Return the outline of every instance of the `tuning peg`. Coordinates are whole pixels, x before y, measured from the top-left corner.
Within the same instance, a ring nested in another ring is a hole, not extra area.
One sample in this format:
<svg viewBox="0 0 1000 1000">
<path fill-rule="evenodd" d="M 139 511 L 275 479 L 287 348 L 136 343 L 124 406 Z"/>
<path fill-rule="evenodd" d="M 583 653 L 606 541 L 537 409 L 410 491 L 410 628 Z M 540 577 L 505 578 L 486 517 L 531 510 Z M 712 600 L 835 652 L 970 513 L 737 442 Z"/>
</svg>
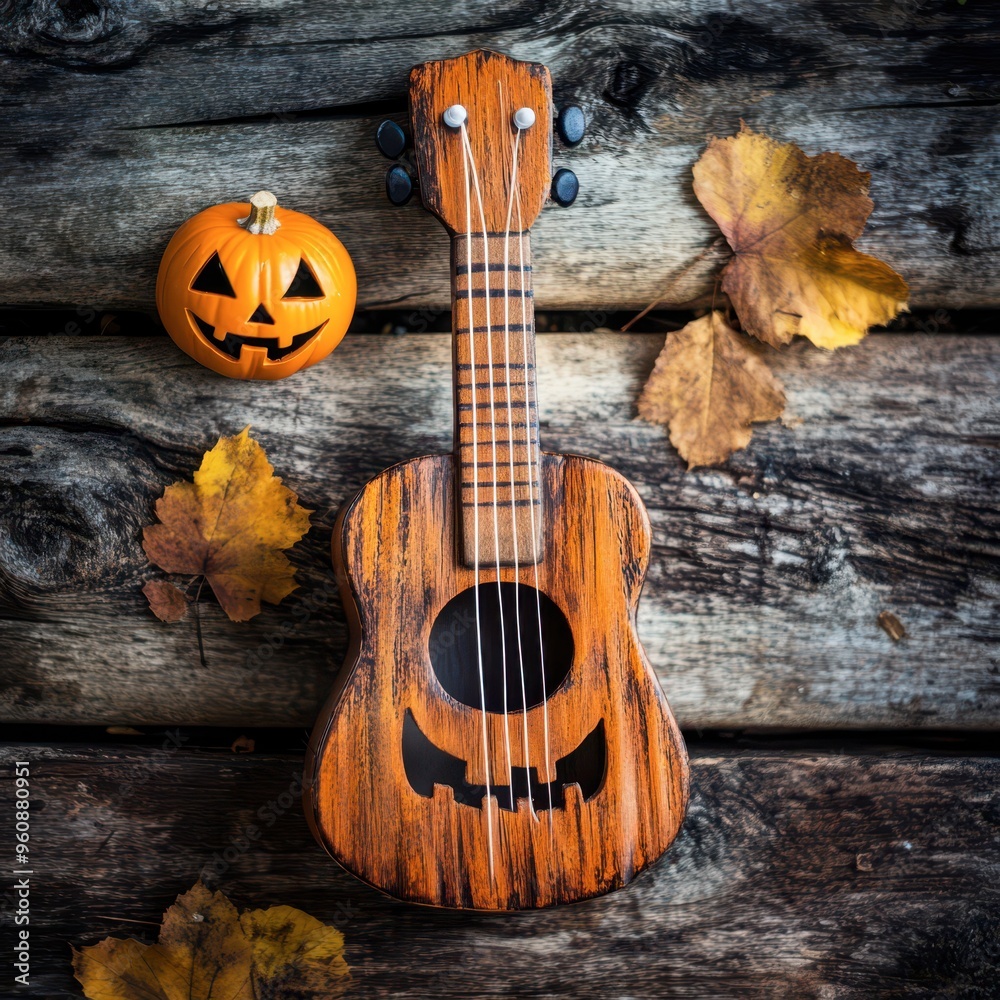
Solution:
<svg viewBox="0 0 1000 1000">
<path fill-rule="evenodd" d="M 405 205 L 411 198 L 414 188 L 414 180 L 406 169 L 399 163 L 388 168 L 385 179 L 387 197 L 392 204 L 397 207 Z"/>
<path fill-rule="evenodd" d="M 554 175 L 551 186 L 551 198 L 562 207 L 568 207 L 573 204 L 579 192 L 579 182 L 574 172 L 566 168 L 561 168 Z"/>
<path fill-rule="evenodd" d="M 584 137 L 586 122 L 582 108 L 577 105 L 568 105 L 560 110 L 556 120 L 556 128 L 563 142 L 569 146 L 576 146 Z"/>
<path fill-rule="evenodd" d="M 390 159 L 396 159 L 401 155 L 406 147 L 406 136 L 402 128 L 396 123 L 390 120 L 384 120 L 377 128 L 375 138 L 376 146 L 383 155 Z"/>
</svg>

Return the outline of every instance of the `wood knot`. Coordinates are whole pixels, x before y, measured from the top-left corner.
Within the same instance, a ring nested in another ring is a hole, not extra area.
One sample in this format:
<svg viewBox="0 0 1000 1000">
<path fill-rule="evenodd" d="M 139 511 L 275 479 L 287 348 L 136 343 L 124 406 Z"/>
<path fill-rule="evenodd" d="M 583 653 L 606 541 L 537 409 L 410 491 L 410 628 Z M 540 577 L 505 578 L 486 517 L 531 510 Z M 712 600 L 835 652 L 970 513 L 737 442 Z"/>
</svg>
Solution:
<svg viewBox="0 0 1000 1000">
<path fill-rule="evenodd" d="M 124 17 L 122 5 L 114 0 L 48 0 L 30 5 L 27 15 L 34 20 L 34 33 L 47 41 L 62 45 L 85 45 L 98 44 L 119 33 L 124 28 Z"/>
<path fill-rule="evenodd" d="M 613 67 L 608 85 L 603 94 L 607 100 L 631 114 L 636 112 L 642 99 L 659 75 L 656 70 L 636 61 L 626 59 L 619 62 Z"/>
<path fill-rule="evenodd" d="M 0 37 L 12 49 L 43 54 L 47 45 L 60 46 L 97 45 L 120 33 L 126 25 L 123 0 L 22 0 L 22 2 L 0 5 Z"/>
</svg>

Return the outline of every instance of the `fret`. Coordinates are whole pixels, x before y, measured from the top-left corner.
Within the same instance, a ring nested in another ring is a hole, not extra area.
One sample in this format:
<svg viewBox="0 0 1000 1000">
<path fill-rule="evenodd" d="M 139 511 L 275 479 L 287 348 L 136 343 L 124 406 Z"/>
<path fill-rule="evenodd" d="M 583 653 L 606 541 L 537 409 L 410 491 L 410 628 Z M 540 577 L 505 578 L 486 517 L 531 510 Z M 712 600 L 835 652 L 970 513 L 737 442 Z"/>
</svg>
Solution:
<svg viewBox="0 0 1000 1000">
<path fill-rule="evenodd" d="M 480 410 L 511 409 L 523 410 L 526 409 L 535 410 L 537 403 L 533 400 L 514 400 L 494 399 L 496 400 L 477 401 L 475 405 L 475 409 Z M 469 412 L 474 408 L 472 402 L 458 402 L 457 407 L 458 411 Z"/>
<path fill-rule="evenodd" d="M 526 233 L 505 241 L 503 233 L 486 239 L 454 237 L 452 271 L 456 456 L 456 486 L 461 550 L 465 563 L 471 565 L 478 555 L 480 565 L 511 564 L 516 549 L 520 564 L 542 555 L 542 517 L 515 517 L 516 508 L 540 510 L 544 507 L 538 439 L 538 407 L 535 392 L 534 327 L 529 239 Z"/>
<path fill-rule="evenodd" d="M 475 326 L 471 329 L 473 333 L 502 333 L 505 331 L 520 333 L 525 331 L 525 325 L 518 323 L 501 323 L 492 322 L 488 328 L 486 325 L 479 326 Z M 463 334 L 467 335 L 470 332 L 468 327 L 455 326 L 453 330 L 454 334 Z M 533 332 L 533 327 L 530 323 L 527 326 L 528 333 Z"/>
<path fill-rule="evenodd" d="M 502 381 L 478 381 L 470 384 L 477 390 L 487 390 L 491 388 L 506 388 L 511 384 L 504 380 Z M 461 391 L 468 391 L 470 383 L 464 382 L 459 387 Z M 523 387 L 523 382 L 512 385 L 515 388 Z"/>
<path fill-rule="evenodd" d="M 502 298 L 506 297 L 515 298 L 533 298 L 533 291 L 529 289 L 495 287 L 491 287 L 488 294 L 492 298 Z M 477 298 L 485 298 L 487 293 L 486 289 L 462 289 L 458 289 L 453 292 L 456 299 L 466 299 L 470 297 Z M 503 323 L 495 323 L 490 325 L 494 331 L 498 329 L 503 330 Z"/>
<path fill-rule="evenodd" d="M 492 467 L 494 463 L 490 460 L 481 460 L 477 462 L 473 461 L 462 461 L 458 464 L 463 468 L 480 467 Z M 536 464 L 529 460 L 513 461 L 514 468 L 533 466 Z M 510 467 L 511 463 L 507 461 L 506 467 Z"/>
<path fill-rule="evenodd" d="M 511 362 L 506 365 L 504 361 L 492 362 L 494 363 L 482 362 L 477 362 L 474 367 L 479 368 L 485 368 L 498 367 L 502 370 L 507 367 L 513 370 L 521 370 L 534 371 L 535 367 L 534 363 L 525 363 Z M 455 368 L 460 371 L 470 371 L 474 366 L 467 362 L 455 363 Z"/>
<path fill-rule="evenodd" d="M 486 234 L 491 244 L 498 244 L 502 247 L 504 239 L 508 237 L 512 248 L 517 245 L 519 237 L 523 237 L 526 250 L 529 236 L 528 232 L 519 233 L 513 230 L 506 232 L 502 230 L 487 230 Z M 474 259 L 481 256 L 483 235 L 482 230 L 474 230 L 471 237 L 475 248 Z M 456 242 L 464 241 L 465 237 L 460 235 L 455 237 Z M 464 250 L 460 259 L 465 260 Z"/>
<path fill-rule="evenodd" d="M 502 272 L 505 270 L 509 272 L 523 273 L 532 271 L 531 265 L 523 265 L 510 263 L 505 267 L 503 263 L 491 263 L 489 265 L 489 272 Z M 456 276 L 465 275 L 469 273 L 469 269 L 468 264 L 459 264 L 455 269 Z M 472 264 L 472 273 L 482 273 L 487 269 L 483 262 L 477 262 Z"/>
<path fill-rule="evenodd" d="M 511 486 L 510 482 L 480 481 L 478 484 L 467 479 L 460 487 L 467 499 L 478 490 L 479 497 L 497 497 L 501 503 L 512 497 L 529 497 L 539 493 L 537 480 L 514 480 L 522 485 Z"/>
<path fill-rule="evenodd" d="M 524 437 L 517 437 L 510 439 L 505 436 L 489 434 L 489 436 L 481 435 L 479 439 L 479 453 L 492 454 L 494 444 L 498 450 L 498 457 L 502 450 L 513 444 L 515 450 L 523 450 L 525 446 Z M 505 467 L 510 467 L 509 456 L 504 452 L 504 458 L 497 458 L 497 465 Z M 471 437 L 472 424 L 463 425 L 463 429 L 468 430 Z"/>
<path fill-rule="evenodd" d="M 515 421 L 509 426 L 506 421 L 499 419 L 496 427 L 491 426 L 485 414 L 476 420 L 468 419 L 460 419 L 457 424 L 461 430 L 468 431 L 471 439 L 472 431 L 476 432 L 479 448 L 491 448 L 493 444 L 502 445 L 513 444 L 516 449 L 524 449 L 529 440 L 533 443 L 538 443 L 535 435 L 525 433 L 523 427 L 518 427 Z"/>
<path fill-rule="evenodd" d="M 512 482 L 488 482 L 480 481 L 477 483 L 470 481 L 463 482 L 460 486 L 464 489 L 474 489 L 477 485 L 480 490 L 484 489 L 511 488 L 524 487 L 528 486 L 537 487 L 537 481 L 530 479 L 523 480 L 519 479 Z"/>
<path fill-rule="evenodd" d="M 489 485 L 493 480 L 482 477 L 482 470 L 490 470 L 505 475 L 509 475 L 511 464 L 506 458 L 498 459 L 495 465 L 491 460 L 480 461 L 476 467 L 480 474 L 479 483 Z M 527 474 L 534 476 L 534 463 L 520 463 L 514 462 L 514 469 L 527 469 L 531 466 Z M 469 473 L 465 473 L 462 478 L 462 483 L 475 481 L 476 477 Z M 472 468 L 472 463 L 468 463 L 468 467 Z"/>
<path fill-rule="evenodd" d="M 462 500 L 462 506 L 467 508 L 484 507 L 492 508 L 496 506 L 510 507 L 512 505 L 516 507 L 536 506 L 541 507 L 541 499 L 538 497 L 531 499 L 508 499 L 501 501 L 497 504 L 492 500 L 481 500 L 477 503 L 474 501 Z"/>
<path fill-rule="evenodd" d="M 457 425 L 463 432 L 467 432 L 469 449 L 471 449 L 473 430 L 480 448 L 490 448 L 494 441 L 499 445 L 513 443 L 516 451 L 525 450 L 529 441 L 533 446 L 537 446 L 537 435 L 533 429 L 526 429 L 524 416 L 525 410 L 512 411 L 520 414 L 520 419 L 508 421 L 500 414 L 496 414 L 495 427 L 490 421 L 490 416 L 487 411 L 481 412 L 475 420 L 471 419 L 471 412 L 467 412 L 457 421 Z M 528 412 L 528 420 L 532 420 L 533 414 Z"/>
<path fill-rule="evenodd" d="M 531 266 L 523 267 L 512 261 L 506 267 L 501 263 L 491 263 L 488 273 L 481 263 L 473 266 L 471 272 L 466 264 L 456 267 L 453 273 L 453 283 L 465 287 L 470 286 L 499 288 L 530 287 Z"/>
</svg>

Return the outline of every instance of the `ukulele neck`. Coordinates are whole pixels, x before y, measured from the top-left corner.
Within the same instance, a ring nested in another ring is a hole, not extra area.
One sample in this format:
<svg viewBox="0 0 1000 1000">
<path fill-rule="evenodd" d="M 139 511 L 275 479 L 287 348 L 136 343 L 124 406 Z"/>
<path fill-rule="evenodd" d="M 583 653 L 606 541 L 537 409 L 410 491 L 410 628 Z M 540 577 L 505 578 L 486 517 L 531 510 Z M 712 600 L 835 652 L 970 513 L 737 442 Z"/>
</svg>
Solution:
<svg viewBox="0 0 1000 1000">
<path fill-rule="evenodd" d="M 542 552 L 542 506 L 535 365 L 535 342 L 529 233 L 453 236 L 452 249 L 453 342 L 456 475 L 459 548 L 463 563 L 470 566 L 529 565 L 540 560 Z"/>
</svg>

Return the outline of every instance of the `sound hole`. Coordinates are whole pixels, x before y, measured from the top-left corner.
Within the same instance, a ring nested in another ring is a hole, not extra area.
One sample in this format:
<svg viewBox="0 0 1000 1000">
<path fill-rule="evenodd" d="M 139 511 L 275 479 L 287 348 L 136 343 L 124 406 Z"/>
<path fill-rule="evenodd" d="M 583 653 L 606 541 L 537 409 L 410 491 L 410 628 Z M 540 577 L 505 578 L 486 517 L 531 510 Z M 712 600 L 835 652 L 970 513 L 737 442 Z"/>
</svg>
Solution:
<svg viewBox="0 0 1000 1000">
<path fill-rule="evenodd" d="M 551 695 L 568 674 L 573 662 L 573 637 L 568 621 L 556 604 L 544 594 L 524 584 L 491 582 L 467 589 L 448 602 L 433 624 L 430 636 L 430 658 L 435 673 L 445 691 L 461 703 L 476 708 L 482 707 L 479 666 L 476 644 L 476 606 L 478 597 L 485 709 L 490 712 L 504 712 L 506 683 L 506 711 L 517 711 L 539 705 Z"/>
</svg>

